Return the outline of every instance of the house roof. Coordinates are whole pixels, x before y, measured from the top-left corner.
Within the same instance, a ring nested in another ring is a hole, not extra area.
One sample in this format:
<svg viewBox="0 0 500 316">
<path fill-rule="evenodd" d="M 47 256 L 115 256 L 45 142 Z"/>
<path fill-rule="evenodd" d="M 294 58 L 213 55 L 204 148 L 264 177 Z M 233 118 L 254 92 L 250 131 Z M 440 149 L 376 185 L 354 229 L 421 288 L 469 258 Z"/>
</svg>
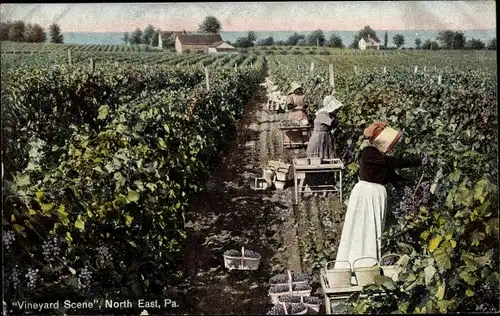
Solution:
<svg viewBox="0 0 500 316">
<path fill-rule="evenodd" d="M 236 48 L 231 45 L 227 43 L 224 42 L 216 46 L 217 49 L 231 49 L 235 50 Z"/>
<path fill-rule="evenodd" d="M 368 36 L 369 37 L 363 37 L 363 40 L 368 43 L 379 43 L 381 42 L 376 39 Z"/>
<path fill-rule="evenodd" d="M 179 34 L 178 33 L 177 38 L 179 38 L 180 43 L 184 45 L 211 45 L 217 42 L 223 42 L 222 38 L 221 38 L 220 34 Z"/>
<path fill-rule="evenodd" d="M 215 48 L 224 43 L 223 41 L 219 41 L 215 42 L 208 47 Z"/>
</svg>

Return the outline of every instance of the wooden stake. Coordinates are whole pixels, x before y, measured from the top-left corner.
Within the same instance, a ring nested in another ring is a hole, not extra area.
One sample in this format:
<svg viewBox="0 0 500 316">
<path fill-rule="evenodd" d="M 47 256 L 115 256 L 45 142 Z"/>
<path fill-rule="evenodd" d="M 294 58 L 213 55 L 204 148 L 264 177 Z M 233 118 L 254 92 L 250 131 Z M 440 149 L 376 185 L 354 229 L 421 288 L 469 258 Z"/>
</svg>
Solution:
<svg viewBox="0 0 500 316">
<path fill-rule="evenodd" d="M 312 63 L 311 61 L 310 72 L 313 73 L 314 71 L 314 66 L 315 66 L 313 61 Z"/>
<path fill-rule="evenodd" d="M 115 67 L 118 67 L 119 65 L 118 61 L 115 61 L 114 63 Z"/>
<path fill-rule="evenodd" d="M 335 87 L 334 78 L 334 73 L 333 64 L 329 64 L 329 71 L 330 85 L 333 87 Z"/>
<path fill-rule="evenodd" d="M 95 71 L 95 66 L 94 59 L 92 58 L 90 58 L 90 68 L 92 72 Z"/>
<path fill-rule="evenodd" d="M 423 71 L 425 72 L 426 71 L 426 67 L 425 65 Z"/>
<path fill-rule="evenodd" d="M 358 74 L 358 70 L 357 66 L 354 66 L 354 71 L 356 75 Z"/>
<path fill-rule="evenodd" d="M 234 68 L 235 72 L 237 72 L 237 64 L 236 62 Z"/>
<path fill-rule="evenodd" d="M 384 66 L 383 71 L 384 74 L 386 74 L 387 70 L 386 71 L 386 66 Z"/>
<path fill-rule="evenodd" d="M 203 68 L 205 69 L 205 73 L 206 85 L 207 91 L 210 91 L 209 78 L 209 74 L 208 69 L 207 67 Z"/>
<path fill-rule="evenodd" d="M 439 74 L 438 79 L 438 84 L 441 84 L 442 80 L 442 76 L 443 75 Z"/>
<path fill-rule="evenodd" d="M 418 66 L 415 66 L 414 71 L 415 75 L 418 71 Z"/>
<path fill-rule="evenodd" d="M 71 50 L 68 50 L 68 63 L 71 67 L 72 64 L 71 51 Z"/>
</svg>

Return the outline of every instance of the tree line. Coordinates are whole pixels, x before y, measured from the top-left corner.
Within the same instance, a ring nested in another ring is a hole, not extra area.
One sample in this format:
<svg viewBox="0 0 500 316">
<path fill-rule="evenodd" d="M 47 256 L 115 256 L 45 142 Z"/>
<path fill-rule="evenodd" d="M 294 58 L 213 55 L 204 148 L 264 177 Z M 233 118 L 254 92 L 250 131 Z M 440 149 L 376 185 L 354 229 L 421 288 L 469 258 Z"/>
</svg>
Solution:
<svg viewBox="0 0 500 316">
<path fill-rule="evenodd" d="M 38 24 L 34 24 L 26 23 L 20 20 L 14 21 L 8 21 L 0 23 L 0 40 L 3 41 L 28 42 L 35 43 L 43 43 L 47 41 L 47 35 L 44 29 Z M 64 43 L 64 38 L 60 26 L 54 23 L 49 26 L 49 33 L 50 39 L 48 40 L 52 43 Z"/>
</svg>

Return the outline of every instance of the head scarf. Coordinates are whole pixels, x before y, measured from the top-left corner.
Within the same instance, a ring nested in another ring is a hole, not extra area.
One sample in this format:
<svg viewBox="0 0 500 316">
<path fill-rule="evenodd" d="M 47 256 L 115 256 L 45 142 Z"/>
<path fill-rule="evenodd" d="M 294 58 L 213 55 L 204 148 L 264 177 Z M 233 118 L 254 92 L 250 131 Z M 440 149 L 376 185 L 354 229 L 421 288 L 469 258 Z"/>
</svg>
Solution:
<svg viewBox="0 0 500 316">
<path fill-rule="evenodd" d="M 369 138 L 369 142 L 380 150 L 381 152 L 386 153 L 392 150 L 397 143 L 401 140 L 402 136 L 402 132 L 387 126 L 387 123 L 383 122 L 375 122 L 364 130 L 364 136 Z"/>
<path fill-rule="evenodd" d="M 302 88 L 302 86 L 296 82 L 292 82 L 291 84 L 291 88 L 288 94 L 290 94 L 294 93 L 295 90 L 301 88 Z"/>
<path fill-rule="evenodd" d="M 329 95 L 325 97 L 323 101 L 323 107 L 319 109 L 316 113 L 316 115 L 321 112 L 331 113 L 339 108 L 343 106 L 344 105 L 333 96 Z"/>
</svg>

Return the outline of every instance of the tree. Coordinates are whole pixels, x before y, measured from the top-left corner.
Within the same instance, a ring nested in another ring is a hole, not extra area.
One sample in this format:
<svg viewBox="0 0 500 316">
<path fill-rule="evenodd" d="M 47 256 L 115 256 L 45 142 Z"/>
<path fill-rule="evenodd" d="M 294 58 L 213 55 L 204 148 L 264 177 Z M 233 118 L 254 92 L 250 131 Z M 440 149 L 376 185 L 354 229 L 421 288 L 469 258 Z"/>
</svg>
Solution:
<svg viewBox="0 0 500 316">
<path fill-rule="evenodd" d="M 467 41 L 465 48 L 467 49 L 480 50 L 485 49 L 486 47 L 485 43 L 478 39 L 472 38 L 471 40 Z"/>
<path fill-rule="evenodd" d="M 141 44 L 142 40 L 142 29 L 141 31 L 138 27 L 132 34 L 130 38 L 130 44 L 134 44 L 136 45 Z"/>
<path fill-rule="evenodd" d="M 152 34 L 151 45 L 154 47 L 158 47 L 159 45 L 159 37 L 160 31 L 159 29 L 155 29 L 153 35 Z M 162 41 L 163 43 L 163 40 Z"/>
<path fill-rule="evenodd" d="M 5 22 L 1 22 L 0 25 L 0 39 L 1 41 L 5 41 L 9 40 L 9 34 L 12 23 L 11 21 L 7 21 Z"/>
<path fill-rule="evenodd" d="M 126 33 L 124 33 L 124 35 L 122 39 L 126 45 L 129 44 L 130 38 L 130 36 L 128 32 Z"/>
<path fill-rule="evenodd" d="M 307 44 L 310 45 L 324 46 L 326 41 L 325 35 L 321 29 L 320 29 L 313 31 L 307 38 Z"/>
<path fill-rule="evenodd" d="M 247 38 L 252 42 L 256 41 L 257 39 L 256 35 L 254 31 L 249 31 L 251 32 L 248 32 Z"/>
<path fill-rule="evenodd" d="M 420 49 L 421 45 L 421 41 L 420 38 L 416 38 L 415 40 L 415 44 L 417 49 Z"/>
<path fill-rule="evenodd" d="M 329 40 L 328 46 L 336 48 L 344 48 L 344 46 L 342 42 L 342 39 L 336 34 L 332 34 Z"/>
<path fill-rule="evenodd" d="M 236 41 L 233 46 L 235 47 L 244 48 L 252 47 L 253 45 L 252 41 L 250 41 L 248 37 L 239 37 Z"/>
<path fill-rule="evenodd" d="M 61 32 L 60 26 L 54 23 L 49 26 L 51 41 L 53 43 L 58 43 L 62 44 L 64 40 L 64 38 Z"/>
<path fill-rule="evenodd" d="M 306 40 L 305 39 L 302 39 L 298 40 L 298 41 L 296 45 L 299 46 L 306 46 L 308 44 Z"/>
<path fill-rule="evenodd" d="M 209 16 L 204 19 L 204 20 L 199 26 L 199 30 L 200 32 L 209 33 L 219 33 L 222 28 L 221 24 L 217 18 L 213 16 Z"/>
<path fill-rule="evenodd" d="M 44 30 L 40 25 L 36 24 L 32 25 L 28 24 L 26 28 L 25 35 L 25 41 L 30 42 L 38 43 L 42 43 L 46 41 L 47 37 L 47 36 Z"/>
<path fill-rule="evenodd" d="M 439 31 L 437 38 L 443 48 L 448 49 L 463 49 L 465 45 L 466 39 L 465 41 L 465 36 L 463 32 L 456 31 L 456 32 L 449 30 Z"/>
<path fill-rule="evenodd" d="M 439 49 L 439 45 L 436 41 L 432 41 L 429 39 L 427 39 L 422 46 L 422 49 L 429 50 L 437 50 Z"/>
<path fill-rule="evenodd" d="M 388 41 L 388 36 L 387 31 L 385 31 L 384 40 L 384 49 L 387 49 Z"/>
<path fill-rule="evenodd" d="M 376 40 L 377 41 L 379 41 L 378 36 L 377 38 L 376 32 L 369 26 L 367 25 L 355 35 L 353 42 L 350 46 L 351 48 L 355 48 L 355 49 L 359 48 L 359 41 L 361 38 L 365 38 L 370 37 Z"/>
<path fill-rule="evenodd" d="M 397 48 L 399 48 L 404 45 L 405 41 L 404 36 L 401 34 L 396 34 L 393 38 L 393 43 L 395 44 Z"/>
<path fill-rule="evenodd" d="M 154 27 L 152 25 L 148 25 L 145 29 L 142 34 L 142 43 L 144 44 L 151 45 L 155 31 Z"/>
<path fill-rule="evenodd" d="M 25 31 L 26 27 L 24 22 L 22 21 L 14 21 L 9 29 L 8 38 L 11 41 L 21 42 L 25 41 Z"/>
<path fill-rule="evenodd" d="M 289 45 L 293 45 L 291 46 L 297 45 L 298 41 L 301 39 L 305 39 L 305 36 L 303 35 L 297 34 L 299 33 L 295 33 L 289 37 L 285 42 L 284 44 Z"/>
<path fill-rule="evenodd" d="M 270 37 L 262 39 L 258 41 L 257 41 L 256 45 L 261 46 L 270 46 L 274 44 L 274 39 L 273 37 Z"/>
<path fill-rule="evenodd" d="M 488 44 L 487 48 L 490 50 L 496 50 L 496 37 L 492 39 L 491 39 L 489 43 Z"/>
</svg>

